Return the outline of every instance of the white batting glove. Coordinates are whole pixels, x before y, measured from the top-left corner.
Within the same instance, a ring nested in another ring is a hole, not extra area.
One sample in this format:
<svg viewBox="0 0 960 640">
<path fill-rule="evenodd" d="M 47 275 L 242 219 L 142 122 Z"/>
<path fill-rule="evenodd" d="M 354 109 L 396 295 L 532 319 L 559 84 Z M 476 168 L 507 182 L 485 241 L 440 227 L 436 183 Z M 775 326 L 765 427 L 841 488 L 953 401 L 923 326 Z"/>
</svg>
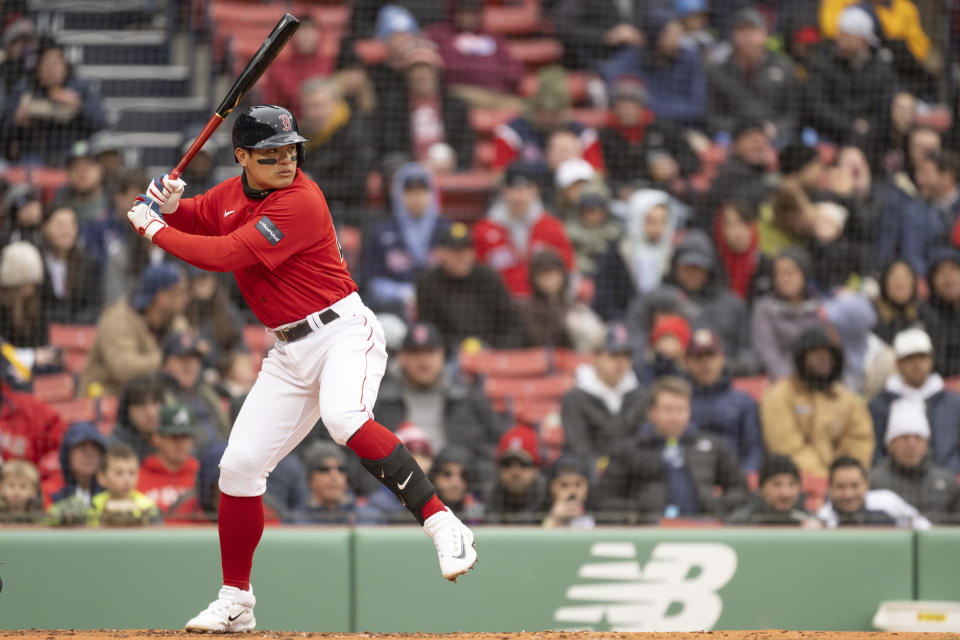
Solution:
<svg viewBox="0 0 960 640">
<path fill-rule="evenodd" d="M 144 194 L 137 197 L 133 206 L 128 212 L 127 216 L 131 224 L 138 234 L 147 238 L 152 242 L 155 235 L 158 231 L 168 226 L 161 216 L 157 203 L 150 201 Z"/>
<path fill-rule="evenodd" d="M 164 174 L 156 178 L 149 184 L 146 191 L 146 195 L 159 206 L 161 214 L 169 214 L 173 213 L 178 209 L 180 199 L 183 194 L 186 183 L 181 179 L 171 179 L 168 174 Z"/>
</svg>

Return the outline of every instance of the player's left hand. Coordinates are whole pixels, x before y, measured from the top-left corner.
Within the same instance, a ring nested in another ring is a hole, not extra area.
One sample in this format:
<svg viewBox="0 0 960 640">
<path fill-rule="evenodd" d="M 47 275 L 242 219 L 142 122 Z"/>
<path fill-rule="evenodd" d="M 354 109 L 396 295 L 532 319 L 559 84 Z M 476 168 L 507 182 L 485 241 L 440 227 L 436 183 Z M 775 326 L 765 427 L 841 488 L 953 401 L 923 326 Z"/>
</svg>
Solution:
<svg viewBox="0 0 960 640">
<path fill-rule="evenodd" d="M 157 204 L 151 201 L 144 194 L 137 197 L 133 206 L 128 212 L 127 216 L 132 226 L 140 235 L 145 237 L 152 242 L 156 233 L 169 225 L 163 219 Z"/>
<path fill-rule="evenodd" d="M 180 200 L 184 192 L 186 184 L 181 178 L 173 179 L 168 174 L 164 174 L 153 179 L 147 188 L 146 195 L 159 206 L 161 214 L 172 214 L 178 209 Z"/>
</svg>

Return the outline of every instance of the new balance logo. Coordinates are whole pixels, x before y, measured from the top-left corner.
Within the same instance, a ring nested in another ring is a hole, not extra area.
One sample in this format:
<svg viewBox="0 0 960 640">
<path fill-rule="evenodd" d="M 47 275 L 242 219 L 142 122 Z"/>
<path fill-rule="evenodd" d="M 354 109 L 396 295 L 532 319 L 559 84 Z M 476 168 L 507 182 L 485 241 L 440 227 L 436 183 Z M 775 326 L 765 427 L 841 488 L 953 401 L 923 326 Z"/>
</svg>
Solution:
<svg viewBox="0 0 960 640">
<path fill-rule="evenodd" d="M 411 471 L 403 482 L 398 484 L 397 486 L 399 491 L 403 491 L 406 487 L 408 483 L 412 476 L 412 471 Z"/>
</svg>

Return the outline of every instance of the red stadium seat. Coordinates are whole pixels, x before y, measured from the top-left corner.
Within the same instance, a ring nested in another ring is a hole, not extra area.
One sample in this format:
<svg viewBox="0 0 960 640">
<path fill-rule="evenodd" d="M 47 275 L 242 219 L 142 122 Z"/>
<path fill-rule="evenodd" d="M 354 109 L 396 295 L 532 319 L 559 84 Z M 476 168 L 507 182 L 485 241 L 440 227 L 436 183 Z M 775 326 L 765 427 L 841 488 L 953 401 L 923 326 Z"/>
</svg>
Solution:
<svg viewBox="0 0 960 640">
<path fill-rule="evenodd" d="M 558 372 L 572 374 L 580 364 L 588 364 L 593 362 L 594 356 L 588 353 L 581 353 L 566 349 L 554 349 L 552 356 L 553 369 Z"/>
<path fill-rule="evenodd" d="M 85 371 L 87 362 L 89 357 L 89 352 L 74 350 L 68 350 L 64 352 L 64 366 L 68 372 L 79 375 Z"/>
<path fill-rule="evenodd" d="M 517 40 L 508 43 L 509 50 L 515 59 L 529 67 L 539 67 L 559 60 L 563 55 L 563 47 L 559 40 L 552 38 L 533 38 L 535 39 Z"/>
<path fill-rule="evenodd" d="M 38 375 L 33 378 L 33 387 L 32 394 L 40 400 L 49 403 L 61 402 L 74 398 L 75 385 L 73 375 L 69 373 L 57 373 L 53 374 Z"/>
<path fill-rule="evenodd" d="M 546 401 L 559 399 L 571 388 L 573 381 L 572 377 L 567 375 L 554 375 L 536 378 L 522 379 L 507 377 L 488 377 L 485 383 L 485 392 L 491 400 L 517 399 Z"/>
<path fill-rule="evenodd" d="M 548 351 L 544 348 L 514 350 L 486 350 L 475 353 L 469 353 L 461 351 L 458 358 L 461 369 L 467 374 L 474 375 L 501 377 L 532 377 L 546 375 L 549 365 Z"/>
<path fill-rule="evenodd" d="M 549 415 L 560 412 L 561 404 L 556 400 L 544 401 L 533 399 L 519 399 L 514 402 L 513 409 L 513 415 L 516 421 L 533 425 L 541 424 Z M 563 429 L 541 429 L 541 443 L 545 446 L 552 446 L 558 444 L 557 438 L 561 446 L 563 442 Z M 551 438 L 550 442 L 546 441 L 546 435 Z"/>
<path fill-rule="evenodd" d="M 96 337 L 96 325 L 81 325 L 51 324 L 49 327 L 49 341 L 51 345 L 71 350 L 89 351 L 92 347 Z"/>
<path fill-rule="evenodd" d="M 98 398 L 98 409 L 99 419 L 103 422 L 113 423 L 117 420 L 119 400 L 116 396 L 103 395 Z"/>
<path fill-rule="evenodd" d="M 524 0 L 521 5 L 503 6 L 485 6 L 484 11 L 484 28 L 490 32 L 511 36 L 520 35 L 538 32 L 541 28 L 540 19 L 540 9 L 538 0 Z"/>
<path fill-rule="evenodd" d="M 823 503 L 826 496 L 828 485 L 828 478 L 824 476 L 815 475 L 804 472 L 801 472 L 801 489 L 804 493 L 806 497 L 805 508 L 811 513 L 816 511 Z"/>
<path fill-rule="evenodd" d="M 70 423 L 81 421 L 95 422 L 97 418 L 96 406 L 93 398 L 79 398 L 61 402 L 50 402 L 51 406 L 60 416 L 65 422 Z"/>
</svg>

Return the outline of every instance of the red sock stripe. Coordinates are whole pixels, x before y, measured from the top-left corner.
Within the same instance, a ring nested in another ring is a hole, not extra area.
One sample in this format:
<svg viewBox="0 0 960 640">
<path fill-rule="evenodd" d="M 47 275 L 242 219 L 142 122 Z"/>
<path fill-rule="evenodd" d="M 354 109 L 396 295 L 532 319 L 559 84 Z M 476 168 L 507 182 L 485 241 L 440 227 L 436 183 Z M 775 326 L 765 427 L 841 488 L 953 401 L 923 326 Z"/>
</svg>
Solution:
<svg viewBox="0 0 960 640">
<path fill-rule="evenodd" d="M 254 552 L 261 538 L 264 526 L 262 496 L 240 497 L 221 494 L 219 503 L 218 520 L 223 576 L 223 584 L 248 591 Z"/>
</svg>

